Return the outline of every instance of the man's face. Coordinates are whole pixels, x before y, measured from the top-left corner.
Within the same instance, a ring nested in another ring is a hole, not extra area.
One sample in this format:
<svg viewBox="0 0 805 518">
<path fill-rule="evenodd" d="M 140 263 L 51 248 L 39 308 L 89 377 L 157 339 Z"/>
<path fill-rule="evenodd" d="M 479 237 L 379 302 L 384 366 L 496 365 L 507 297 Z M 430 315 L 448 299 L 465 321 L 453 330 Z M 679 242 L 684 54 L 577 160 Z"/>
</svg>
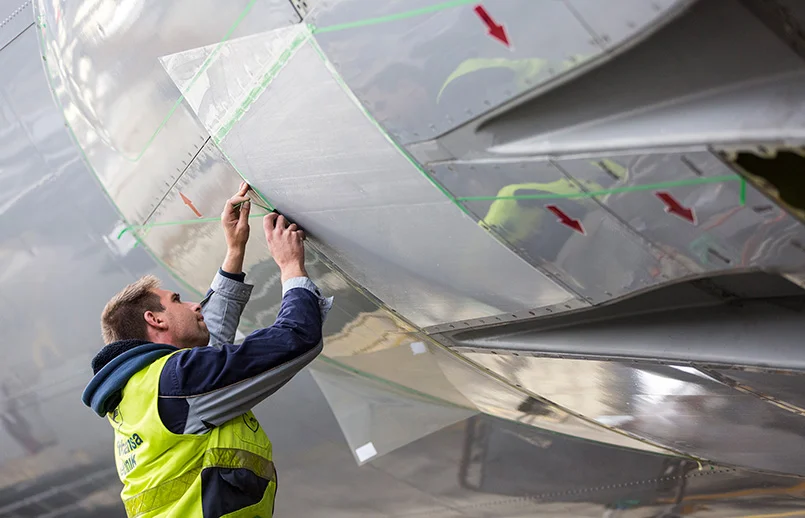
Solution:
<svg viewBox="0 0 805 518">
<path fill-rule="evenodd" d="M 180 348 L 202 347 L 207 345 L 209 341 L 209 332 L 201 313 L 201 307 L 198 303 L 188 302 L 182 302 L 179 294 L 166 290 L 158 289 L 156 291 L 165 310 L 158 315 L 165 320 L 168 327 L 168 333 L 171 339 L 170 344 Z"/>
</svg>

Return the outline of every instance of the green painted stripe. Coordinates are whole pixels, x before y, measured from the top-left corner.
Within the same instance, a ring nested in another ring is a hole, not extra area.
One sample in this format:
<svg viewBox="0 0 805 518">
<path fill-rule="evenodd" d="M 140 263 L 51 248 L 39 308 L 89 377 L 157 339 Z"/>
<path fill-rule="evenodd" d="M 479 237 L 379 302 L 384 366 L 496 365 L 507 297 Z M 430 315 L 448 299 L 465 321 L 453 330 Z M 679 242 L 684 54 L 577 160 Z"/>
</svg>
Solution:
<svg viewBox="0 0 805 518">
<path fill-rule="evenodd" d="M 121 230 L 116 239 L 121 239 L 126 232 L 140 230 L 149 230 L 155 227 L 180 226 L 186 225 L 201 224 L 221 221 L 221 217 L 210 217 L 206 218 L 200 218 L 189 220 L 179 220 L 149 223 L 141 225 L 130 225 Z M 250 214 L 249 219 L 265 217 L 265 214 Z M 272 209 L 261 207 L 268 212 Z"/>
<path fill-rule="evenodd" d="M 220 145 L 216 144 L 217 147 L 221 153 L 227 161 L 232 167 L 235 171 L 246 183 L 250 185 L 253 191 L 258 195 L 260 199 L 266 206 L 268 212 L 272 211 L 276 209 L 272 203 L 268 201 L 267 197 L 240 171 L 236 164 L 221 147 Z"/>
<path fill-rule="evenodd" d="M 314 34 L 340 31 L 344 30 L 396 21 L 408 18 L 436 12 L 468 4 L 472 4 L 479 3 L 480 0 L 453 0 L 446 2 L 421 8 L 383 16 L 317 28 L 313 30 Z"/>
<path fill-rule="evenodd" d="M 459 197 L 455 199 L 458 201 L 484 201 L 507 200 L 550 199 L 587 198 L 613 194 L 642 191 L 684 186 L 715 183 L 720 183 L 740 180 L 739 176 L 729 175 L 725 175 L 708 178 L 701 178 L 660 183 L 641 185 L 587 192 L 583 192 L 564 194 L 558 194 L 552 193 L 531 195 L 513 196 L 487 196 Z"/>
<path fill-rule="evenodd" d="M 244 20 L 255 4 L 258 0 L 250 0 L 233 24 L 229 28 L 224 37 L 216 46 L 203 63 L 201 67 L 191 80 L 186 89 L 189 90 L 206 70 L 220 51 L 224 43 L 229 39 L 240 24 Z M 138 162 L 144 155 L 167 124 L 184 100 L 184 94 L 182 93 L 172 106 L 157 128 L 148 140 L 141 151 L 136 156 L 132 157 L 120 154 L 125 159 L 131 162 Z"/>
<path fill-rule="evenodd" d="M 745 206 L 746 202 L 746 189 L 747 187 L 745 178 L 741 177 L 740 199 L 740 204 L 741 206 Z"/>
<path fill-rule="evenodd" d="M 247 95 L 226 123 L 222 125 L 215 136 L 215 141 L 219 143 L 223 141 L 252 104 L 257 100 L 300 47 L 310 38 L 310 33 L 302 33 L 295 38 L 289 47 L 280 56 Z"/>
</svg>

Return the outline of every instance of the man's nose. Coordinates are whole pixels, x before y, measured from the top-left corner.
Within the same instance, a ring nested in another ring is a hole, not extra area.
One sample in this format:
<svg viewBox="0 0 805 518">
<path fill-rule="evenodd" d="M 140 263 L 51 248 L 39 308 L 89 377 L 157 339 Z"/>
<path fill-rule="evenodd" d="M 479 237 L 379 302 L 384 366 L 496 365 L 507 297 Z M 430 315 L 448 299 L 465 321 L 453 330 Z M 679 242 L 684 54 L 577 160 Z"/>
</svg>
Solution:
<svg viewBox="0 0 805 518">
<path fill-rule="evenodd" d="M 190 303 L 191 305 L 191 309 L 195 312 L 201 312 L 202 307 L 201 306 L 199 303 Z"/>
</svg>

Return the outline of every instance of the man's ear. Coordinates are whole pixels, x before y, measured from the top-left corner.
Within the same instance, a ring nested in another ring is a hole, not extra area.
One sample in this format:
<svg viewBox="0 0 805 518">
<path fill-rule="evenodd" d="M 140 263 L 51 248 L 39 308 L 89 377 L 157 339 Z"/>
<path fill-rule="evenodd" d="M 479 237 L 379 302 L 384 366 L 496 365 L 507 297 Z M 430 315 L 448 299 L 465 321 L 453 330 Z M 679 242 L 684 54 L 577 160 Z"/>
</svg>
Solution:
<svg viewBox="0 0 805 518">
<path fill-rule="evenodd" d="M 146 311 L 143 316 L 148 326 L 155 329 L 160 331 L 164 331 L 168 329 L 167 323 L 163 317 L 162 313 L 155 313 L 151 311 Z"/>
</svg>

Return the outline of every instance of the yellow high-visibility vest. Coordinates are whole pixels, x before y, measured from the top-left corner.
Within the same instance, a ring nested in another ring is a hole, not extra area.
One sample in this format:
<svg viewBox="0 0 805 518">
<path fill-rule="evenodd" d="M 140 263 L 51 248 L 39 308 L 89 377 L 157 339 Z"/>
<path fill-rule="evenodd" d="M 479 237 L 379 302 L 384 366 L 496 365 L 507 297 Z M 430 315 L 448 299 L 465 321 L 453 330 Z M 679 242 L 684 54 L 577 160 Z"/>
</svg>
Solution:
<svg viewBox="0 0 805 518">
<path fill-rule="evenodd" d="M 132 376 L 123 389 L 122 400 L 118 407 L 106 416 L 115 431 L 115 455 L 118 474 L 124 485 L 121 496 L 129 518 L 203 518 L 201 472 L 211 468 L 239 469 L 244 468 L 269 482 L 260 502 L 224 515 L 233 518 L 268 518 L 272 516 L 277 485 L 271 443 L 252 413 L 248 412 L 202 434 L 174 434 L 163 425 L 158 412 L 158 397 L 160 374 L 165 364 L 172 355 L 182 353 L 178 351 L 159 359 Z"/>
</svg>

